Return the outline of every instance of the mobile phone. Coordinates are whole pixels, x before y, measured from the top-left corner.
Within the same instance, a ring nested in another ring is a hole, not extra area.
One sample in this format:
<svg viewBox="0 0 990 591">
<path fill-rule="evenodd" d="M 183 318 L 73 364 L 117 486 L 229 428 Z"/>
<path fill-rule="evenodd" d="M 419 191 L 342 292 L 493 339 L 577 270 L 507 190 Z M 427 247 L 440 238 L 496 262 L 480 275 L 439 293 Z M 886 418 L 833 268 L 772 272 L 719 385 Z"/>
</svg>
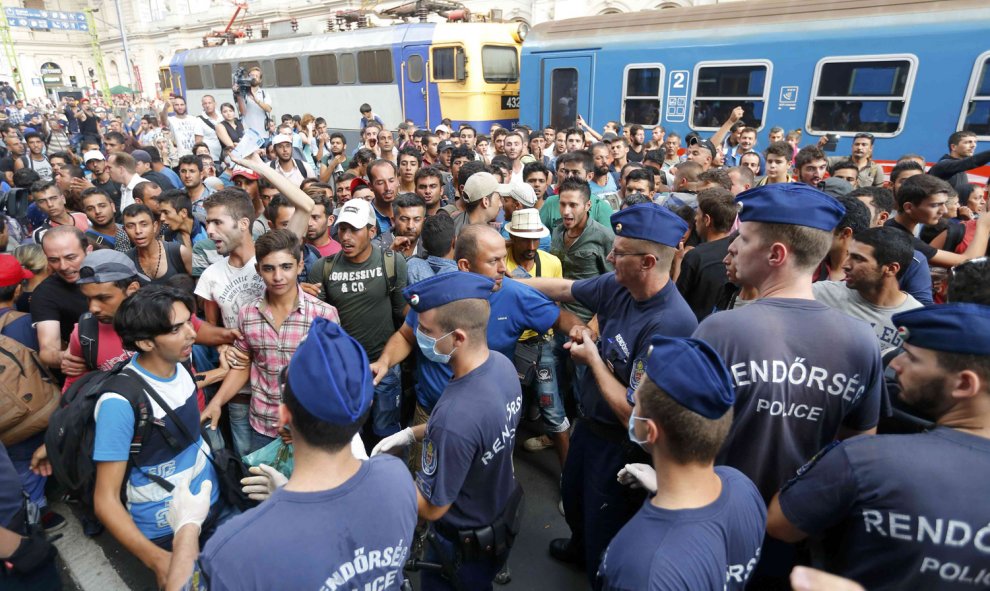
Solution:
<svg viewBox="0 0 990 591">
<path fill-rule="evenodd" d="M 826 134 L 827 142 L 822 146 L 822 150 L 828 152 L 832 152 L 836 151 L 839 138 L 837 134 Z"/>
<path fill-rule="evenodd" d="M 231 157 L 237 159 L 243 159 L 249 156 L 257 150 L 262 148 L 264 144 L 264 139 L 254 128 L 248 128 L 245 131 L 241 140 L 230 153 Z"/>
</svg>

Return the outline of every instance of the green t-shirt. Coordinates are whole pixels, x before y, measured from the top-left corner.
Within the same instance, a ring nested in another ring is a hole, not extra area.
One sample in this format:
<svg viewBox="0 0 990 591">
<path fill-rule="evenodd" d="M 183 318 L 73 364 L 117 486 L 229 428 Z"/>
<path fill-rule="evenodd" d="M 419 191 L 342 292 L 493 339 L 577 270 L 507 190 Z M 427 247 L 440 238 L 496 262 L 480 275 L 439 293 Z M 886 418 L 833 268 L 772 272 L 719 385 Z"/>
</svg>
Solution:
<svg viewBox="0 0 990 591">
<path fill-rule="evenodd" d="M 405 300 L 401 293 L 407 283 L 406 263 L 404 258 L 373 244 L 371 255 L 361 264 L 352 264 L 340 253 L 329 258 L 334 259 L 329 279 L 324 277 L 326 257 L 320 259 L 311 266 L 311 281 L 323 285 L 323 300 L 337 308 L 341 326 L 365 348 L 370 360 L 374 361 L 379 357 L 387 341 L 396 330 L 395 318 L 404 318 Z M 395 274 L 393 278 L 386 278 L 386 256 L 394 261 Z"/>
</svg>

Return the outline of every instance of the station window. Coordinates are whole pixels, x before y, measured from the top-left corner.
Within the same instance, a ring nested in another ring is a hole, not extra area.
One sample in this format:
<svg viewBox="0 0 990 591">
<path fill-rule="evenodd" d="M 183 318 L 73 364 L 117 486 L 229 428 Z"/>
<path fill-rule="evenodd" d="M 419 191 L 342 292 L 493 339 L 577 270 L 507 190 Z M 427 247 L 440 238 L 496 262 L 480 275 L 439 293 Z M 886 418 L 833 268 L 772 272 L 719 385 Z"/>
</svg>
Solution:
<svg viewBox="0 0 990 591">
<path fill-rule="evenodd" d="M 432 75 L 434 80 L 458 80 L 457 66 L 459 55 L 463 55 L 463 49 L 458 46 L 452 46 L 450 47 L 434 47 L 432 50 Z"/>
<path fill-rule="evenodd" d="M 422 81 L 424 76 L 424 61 L 422 56 L 417 54 L 412 54 L 407 61 L 407 72 L 408 80 L 411 82 L 417 83 Z"/>
<path fill-rule="evenodd" d="M 622 124 L 637 124 L 647 126 L 655 126 L 659 124 L 662 101 L 662 85 L 664 78 L 663 65 L 632 65 L 627 67 L 624 83 L 622 110 Z"/>
<path fill-rule="evenodd" d="M 355 55 L 352 53 L 343 53 L 338 56 L 338 64 L 339 80 L 341 84 L 354 84 L 357 79 L 357 69 Z"/>
<path fill-rule="evenodd" d="M 391 50 L 385 49 L 383 50 L 377 50 L 361 51 L 357 53 L 358 71 L 358 75 L 360 82 L 364 84 L 387 83 L 393 82 L 393 68 L 391 54 Z"/>
<path fill-rule="evenodd" d="M 500 84 L 516 82 L 519 78 L 519 65 L 517 53 L 515 47 L 484 45 L 482 49 L 482 67 L 484 80 L 488 83 Z"/>
<path fill-rule="evenodd" d="M 990 52 L 978 57 L 972 76 L 959 127 L 960 130 L 973 132 L 982 137 L 990 137 Z"/>
<path fill-rule="evenodd" d="M 868 132 L 885 135 L 895 135 L 900 131 L 913 82 L 914 58 L 871 57 L 871 58 L 837 59 L 830 58 L 819 63 L 813 87 L 811 107 L 808 118 L 808 127 L 813 132 L 832 132 L 853 134 L 859 132 Z"/>
<path fill-rule="evenodd" d="M 228 63 L 217 63 L 212 66 L 214 81 L 216 84 L 216 88 L 228 88 L 232 86 L 232 66 Z"/>
<path fill-rule="evenodd" d="M 337 58 L 335 54 L 312 55 L 308 59 L 309 78 L 311 85 L 334 85 L 338 84 Z"/>
<path fill-rule="evenodd" d="M 274 61 L 276 84 L 280 87 L 297 87 L 302 85 L 302 79 L 299 61 L 296 57 L 277 59 Z"/>
<path fill-rule="evenodd" d="M 186 79 L 186 90 L 202 90 L 204 87 L 200 66 L 194 66 L 188 65 L 184 67 Z"/>
<path fill-rule="evenodd" d="M 551 79 L 550 126 L 559 130 L 574 126 L 576 121 L 578 92 L 578 71 L 574 68 L 560 68 L 552 70 Z"/>
<path fill-rule="evenodd" d="M 696 69 L 691 118 L 691 126 L 696 129 L 718 129 L 738 106 L 743 107 L 744 113 L 742 120 L 749 126 L 759 129 L 763 128 L 770 80 L 769 65 L 766 61 L 759 63 L 717 63 L 699 64 Z"/>
<path fill-rule="evenodd" d="M 213 69 L 209 65 L 205 65 L 201 67 L 201 73 L 203 84 L 203 89 L 208 89 L 215 88 L 214 82 Z"/>
</svg>

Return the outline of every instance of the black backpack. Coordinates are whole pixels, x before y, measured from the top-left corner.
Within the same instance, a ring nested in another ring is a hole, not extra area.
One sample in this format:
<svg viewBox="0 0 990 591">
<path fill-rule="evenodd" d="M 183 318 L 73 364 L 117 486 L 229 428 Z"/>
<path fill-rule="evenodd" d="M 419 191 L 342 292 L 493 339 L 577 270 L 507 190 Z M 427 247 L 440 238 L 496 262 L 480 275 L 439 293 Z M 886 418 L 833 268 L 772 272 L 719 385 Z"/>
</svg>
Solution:
<svg viewBox="0 0 990 591">
<path fill-rule="evenodd" d="M 109 371 L 91 371 L 76 380 L 63 395 L 60 406 L 51 414 L 45 438 L 45 445 L 54 476 L 62 486 L 78 494 L 84 506 L 91 507 L 96 477 L 96 464 L 93 458 L 96 425 L 94 415 L 97 402 L 102 394 L 112 392 L 119 394 L 131 404 L 135 417 L 134 436 L 131 443 L 126 473 L 129 474 L 144 441 L 155 426 L 151 405 L 144 391 L 146 386 L 141 378 L 125 368 L 130 360 L 122 360 Z M 148 473 L 147 477 L 170 491 L 174 488 L 168 481 L 156 475 Z M 122 500 L 128 478 L 125 476 L 121 492 Z"/>
</svg>

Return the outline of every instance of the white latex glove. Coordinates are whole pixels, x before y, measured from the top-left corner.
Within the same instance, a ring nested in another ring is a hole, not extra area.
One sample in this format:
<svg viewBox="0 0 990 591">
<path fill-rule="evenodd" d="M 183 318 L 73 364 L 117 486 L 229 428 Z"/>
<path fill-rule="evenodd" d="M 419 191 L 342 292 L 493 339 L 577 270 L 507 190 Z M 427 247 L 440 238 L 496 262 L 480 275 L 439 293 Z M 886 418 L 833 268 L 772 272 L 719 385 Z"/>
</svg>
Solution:
<svg viewBox="0 0 990 591">
<path fill-rule="evenodd" d="M 411 445 L 415 442 L 415 437 L 411 428 L 407 427 L 399 432 L 385 438 L 374 447 L 370 457 L 373 457 L 381 453 L 387 452 L 396 454 L 405 448 Z"/>
<path fill-rule="evenodd" d="M 360 460 L 365 460 L 369 459 L 362 440 L 359 434 L 356 433 L 352 439 L 351 444 L 351 452 L 354 457 Z"/>
<path fill-rule="evenodd" d="M 242 490 L 251 500 L 263 501 L 269 498 L 276 489 L 282 487 L 288 482 L 288 478 L 280 472 L 272 467 L 262 463 L 260 466 L 253 466 L 249 468 L 249 472 L 255 476 L 249 476 L 241 479 Z"/>
<path fill-rule="evenodd" d="M 618 472 L 617 479 L 619 483 L 634 488 L 642 488 L 652 493 L 656 493 L 656 473 L 653 467 L 649 465 L 640 463 L 634 464 L 627 464 Z"/>
<path fill-rule="evenodd" d="M 202 483 L 198 494 L 192 494 L 190 488 L 190 478 L 180 482 L 172 491 L 172 498 L 168 506 L 167 520 L 174 533 L 178 532 L 184 525 L 193 524 L 200 528 L 209 514 L 212 486 L 212 482 L 207 480 Z"/>
</svg>

